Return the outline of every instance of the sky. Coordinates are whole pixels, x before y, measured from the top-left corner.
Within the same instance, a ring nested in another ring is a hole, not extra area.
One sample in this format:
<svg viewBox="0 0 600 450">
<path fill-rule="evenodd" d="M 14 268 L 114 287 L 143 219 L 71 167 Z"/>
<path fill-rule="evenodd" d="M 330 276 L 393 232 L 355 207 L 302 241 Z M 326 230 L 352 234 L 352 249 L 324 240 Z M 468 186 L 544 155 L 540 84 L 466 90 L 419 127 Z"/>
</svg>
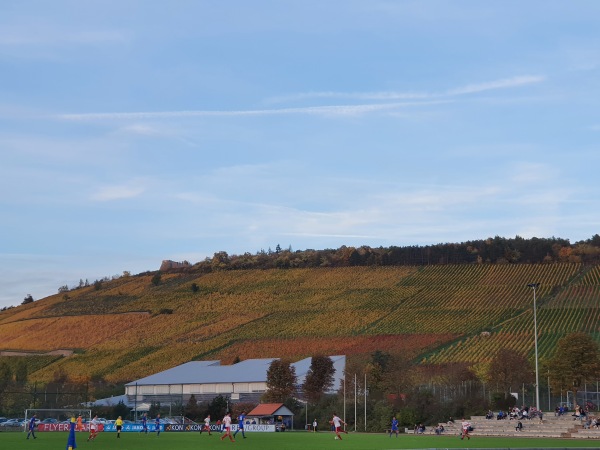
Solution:
<svg viewBox="0 0 600 450">
<path fill-rule="evenodd" d="M 300 250 L 362 246 L 430 245 L 495 237 L 559 237 L 576 242 L 600 233 L 600 1 L 423 0 L 227 0 L 219 1 L 7 0 L 0 3 L 0 306 L 19 305 L 28 294 L 36 300 L 56 293 L 61 286 L 75 287 L 80 281 L 157 270 L 163 260 L 198 262 L 220 251 L 232 254 L 254 253 L 278 246 Z"/>
</svg>

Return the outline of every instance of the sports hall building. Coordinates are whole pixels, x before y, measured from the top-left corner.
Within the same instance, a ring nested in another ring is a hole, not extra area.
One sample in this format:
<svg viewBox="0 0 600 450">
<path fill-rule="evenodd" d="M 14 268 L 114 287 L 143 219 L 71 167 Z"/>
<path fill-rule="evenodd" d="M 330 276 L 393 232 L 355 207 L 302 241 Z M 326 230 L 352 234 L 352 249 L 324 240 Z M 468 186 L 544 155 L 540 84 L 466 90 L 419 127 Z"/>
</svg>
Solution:
<svg viewBox="0 0 600 450">
<path fill-rule="evenodd" d="M 261 396 L 267 389 L 267 372 L 271 363 L 275 358 L 245 360 L 233 365 L 221 365 L 219 360 L 207 361 L 192 361 L 138 380 L 133 381 L 125 386 L 125 394 L 124 403 L 130 406 L 159 402 L 163 405 L 175 403 L 185 404 L 193 394 L 198 402 L 209 402 L 219 395 L 225 398 L 230 402 L 259 402 Z M 344 374 L 346 359 L 345 355 L 330 356 L 335 370 L 332 392 L 336 391 L 340 388 Z M 303 384 L 313 358 L 309 357 L 296 362 L 292 363 L 296 373 L 298 386 Z"/>
</svg>

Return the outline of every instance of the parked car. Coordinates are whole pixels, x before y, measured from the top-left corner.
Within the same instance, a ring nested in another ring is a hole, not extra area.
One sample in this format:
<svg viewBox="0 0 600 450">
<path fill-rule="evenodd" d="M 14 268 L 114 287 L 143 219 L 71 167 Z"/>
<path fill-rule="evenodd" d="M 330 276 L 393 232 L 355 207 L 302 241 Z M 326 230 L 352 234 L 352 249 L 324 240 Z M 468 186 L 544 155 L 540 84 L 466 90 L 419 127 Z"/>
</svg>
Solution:
<svg viewBox="0 0 600 450">
<path fill-rule="evenodd" d="M 58 423 L 58 420 L 54 418 L 46 418 L 42 420 L 41 423 L 48 424 L 54 424 Z"/>
<path fill-rule="evenodd" d="M 166 418 L 161 418 L 160 421 L 161 424 L 175 424 L 176 422 L 175 420 L 168 417 L 164 417 Z"/>
<path fill-rule="evenodd" d="M 23 425 L 23 421 L 19 419 L 9 419 L 5 421 L 1 423 L 0 422 L 0 427 L 7 428 L 21 428 Z"/>
</svg>

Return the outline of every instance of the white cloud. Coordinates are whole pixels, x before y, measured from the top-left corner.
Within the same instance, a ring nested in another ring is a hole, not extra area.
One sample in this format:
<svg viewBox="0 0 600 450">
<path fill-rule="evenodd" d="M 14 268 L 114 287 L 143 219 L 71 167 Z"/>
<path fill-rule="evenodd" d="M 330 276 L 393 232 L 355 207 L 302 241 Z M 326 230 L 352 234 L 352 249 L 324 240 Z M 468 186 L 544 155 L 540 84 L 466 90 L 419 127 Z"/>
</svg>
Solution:
<svg viewBox="0 0 600 450">
<path fill-rule="evenodd" d="M 441 92 L 403 92 L 391 91 L 375 92 L 341 92 L 331 91 L 298 93 L 285 96 L 274 97 L 267 99 L 267 103 L 279 103 L 287 101 L 294 101 L 310 99 L 331 98 L 361 100 L 414 100 L 438 98 L 453 96 L 458 96 L 495 90 L 514 88 L 530 84 L 536 84 L 545 81 L 546 77 L 538 75 L 523 75 L 481 83 L 471 84 L 454 88 Z"/>
<path fill-rule="evenodd" d="M 374 112 L 394 110 L 400 108 L 438 104 L 448 102 L 439 100 L 428 102 L 411 102 L 381 103 L 354 105 L 343 105 L 315 106 L 292 108 L 249 110 L 216 111 L 206 110 L 171 111 L 147 112 L 126 112 L 63 114 L 54 116 L 50 118 L 71 121 L 129 120 L 185 118 L 194 117 L 229 117 L 300 114 L 326 116 L 351 116 L 367 114 Z"/>
<path fill-rule="evenodd" d="M 141 186 L 129 185 L 115 185 L 111 186 L 105 186 L 97 189 L 95 193 L 91 195 L 91 200 L 103 202 L 107 201 L 127 199 L 137 197 L 145 191 L 145 188 Z"/>
<path fill-rule="evenodd" d="M 525 76 L 520 76 L 481 83 L 468 85 L 446 91 L 446 95 L 462 95 L 500 89 L 505 89 L 519 87 L 524 85 L 541 83 L 545 80 L 545 76 L 537 76 L 527 75 Z"/>
<path fill-rule="evenodd" d="M 392 91 L 372 92 L 344 92 L 329 91 L 325 92 L 311 92 L 292 94 L 285 96 L 271 97 L 264 102 L 269 103 L 281 103 L 291 101 L 296 101 L 309 99 L 328 98 L 348 99 L 369 100 L 405 100 L 426 99 L 432 97 L 432 95 L 427 93 L 411 92 L 396 92 Z"/>
<path fill-rule="evenodd" d="M 128 33 L 118 30 L 85 30 L 67 31 L 43 24 L 30 24 L 11 28 L 5 27 L 0 33 L 0 46 L 9 47 L 42 46 L 64 45 L 65 44 L 71 45 L 110 44 L 122 44 L 127 42 L 131 39 Z"/>
</svg>

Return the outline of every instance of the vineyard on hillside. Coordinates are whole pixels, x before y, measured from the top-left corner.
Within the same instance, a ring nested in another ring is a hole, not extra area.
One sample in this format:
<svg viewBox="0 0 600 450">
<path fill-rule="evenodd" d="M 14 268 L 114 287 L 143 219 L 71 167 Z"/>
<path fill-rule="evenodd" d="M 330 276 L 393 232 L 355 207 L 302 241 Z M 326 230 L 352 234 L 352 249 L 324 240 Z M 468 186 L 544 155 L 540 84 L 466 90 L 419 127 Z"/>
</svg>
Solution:
<svg viewBox="0 0 600 450">
<path fill-rule="evenodd" d="M 363 359 L 376 350 L 402 355 L 421 363 L 436 364 L 455 362 L 477 363 L 487 361 L 503 346 L 529 356 L 533 351 L 533 294 L 527 283 L 541 283 L 536 292 L 540 356 L 548 356 L 559 338 L 572 331 L 584 331 L 600 339 L 600 266 L 587 266 L 577 263 L 532 264 L 504 264 L 361 267 L 217 271 L 208 273 L 162 273 L 158 284 L 151 274 L 124 277 L 103 283 L 101 288 L 90 286 L 59 294 L 0 313 L 0 350 L 26 351 L 75 350 L 73 356 L 59 358 L 27 357 L 31 380 L 49 381 L 58 373 L 66 373 L 72 380 L 103 379 L 113 382 L 127 382 L 196 359 L 219 359 L 229 364 L 235 359 L 278 357 L 298 359 L 316 354 L 345 354 L 352 358 Z"/>
</svg>

